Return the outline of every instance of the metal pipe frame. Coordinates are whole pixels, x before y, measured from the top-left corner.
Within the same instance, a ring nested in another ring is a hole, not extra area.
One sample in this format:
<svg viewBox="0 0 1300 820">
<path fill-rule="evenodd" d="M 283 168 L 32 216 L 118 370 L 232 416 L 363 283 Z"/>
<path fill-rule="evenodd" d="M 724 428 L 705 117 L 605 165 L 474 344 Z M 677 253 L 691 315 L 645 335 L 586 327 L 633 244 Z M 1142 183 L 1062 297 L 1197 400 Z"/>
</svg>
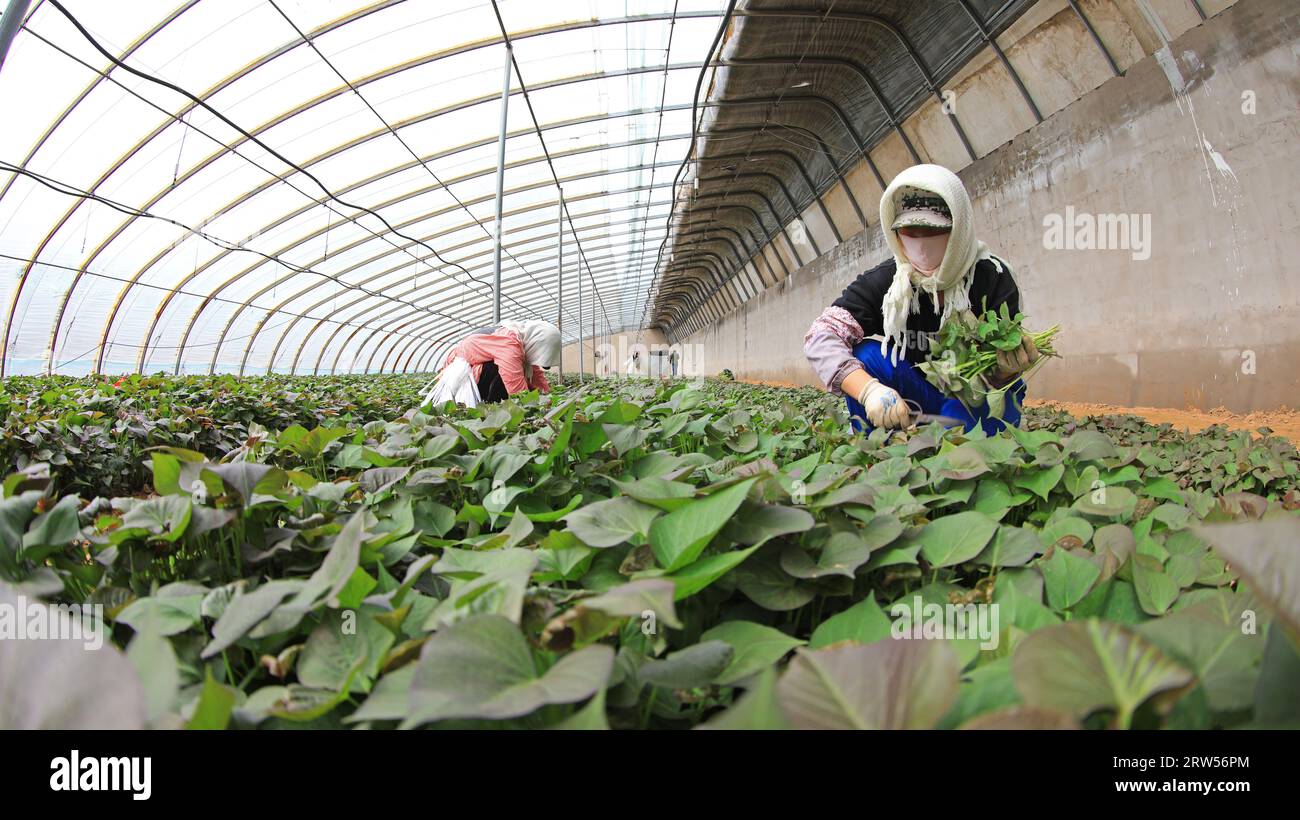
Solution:
<svg viewBox="0 0 1300 820">
<path fill-rule="evenodd" d="M 937 88 L 923 59 L 898 27 L 891 21 L 881 16 L 843 12 L 826 14 L 811 10 L 789 9 L 735 11 L 738 16 L 852 20 L 886 29 L 897 38 L 931 90 L 938 96 Z M 494 37 L 429 54 L 398 64 L 359 80 L 354 84 L 359 87 L 410 69 L 428 65 L 438 60 L 506 42 L 504 37 Z M 673 16 L 666 13 L 591 20 L 553 25 L 511 34 L 510 39 L 515 40 L 599 26 L 615 25 L 668 19 Z M 304 41 L 295 39 L 254 60 L 238 71 L 221 80 L 200 97 L 207 98 L 230 86 L 276 58 L 302 45 Z M 916 157 L 915 151 L 902 128 L 898 113 L 893 110 L 864 66 L 844 61 L 845 65 L 857 73 L 879 104 L 889 124 L 904 140 L 910 152 Z M 697 63 L 649 67 L 623 72 L 605 72 L 581 78 L 570 78 L 533 85 L 533 89 L 538 90 L 572 82 L 638 73 L 668 71 L 700 67 Z M 33 266 L 52 238 L 66 223 L 81 203 L 77 204 L 57 223 L 32 257 L 33 261 L 25 270 L 10 305 L 8 327 L 13 328 L 13 317 L 21 298 L 22 286 Z M 279 115 L 251 132 L 256 134 L 287 121 L 298 114 L 350 90 L 344 85 Z M 107 80 L 113 66 L 94 80 L 78 98 L 54 121 L 31 151 L 24 164 L 36 154 L 58 127 L 99 83 Z M 401 0 L 390 0 L 374 4 L 310 32 L 309 40 L 394 5 Z M 167 122 L 158 128 L 116 161 L 91 190 L 95 190 L 116 171 L 173 122 Z M 122 58 L 128 57 L 164 27 L 194 6 L 193 1 L 178 9 L 122 52 Z M 240 139 L 190 169 L 176 181 L 178 185 L 190 179 L 213 161 L 247 140 Z M 110 317 L 105 323 L 105 331 L 101 339 L 100 353 L 96 361 L 96 371 L 102 369 L 104 353 L 111 344 L 106 338 L 123 299 L 119 298 Z M 80 277 L 81 271 L 69 287 L 53 331 L 51 350 L 55 349 L 63 318 L 62 314 Z M 837 109 L 837 115 L 869 163 L 870 159 L 850 119 Z M 7 359 L 10 337 L 8 329 L 0 343 L 0 375 Z M 721 13 L 711 12 L 680 12 L 675 15 L 677 19 L 719 17 Z M 108 244 L 121 235 L 119 231 L 111 235 L 81 267 L 88 268 Z M 181 120 L 195 106 L 187 104 L 180 113 L 173 115 L 173 121 Z M 954 115 L 951 120 L 969 149 L 968 143 Z M 441 111 L 421 116 L 417 121 L 423 121 L 448 111 Z M 861 209 L 845 184 L 851 202 L 861 216 Z M 458 110 L 480 101 L 463 101 L 456 106 Z M 414 124 L 417 120 L 394 124 L 394 129 Z M 828 214 L 827 222 L 834 232 L 839 230 Z M 283 180 L 276 178 L 267 182 L 265 188 Z M 138 275 L 124 291 L 128 291 L 140 279 Z M 645 109 L 645 111 L 668 110 L 669 106 L 662 106 L 658 109 Z M 799 95 L 798 100 L 812 99 L 811 95 Z M 3 186 L 6 192 L 12 184 L 12 178 Z M 839 174 L 839 164 L 832 162 L 832 166 Z M 150 200 L 150 206 L 157 202 L 158 197 Z M 521 133 L 532 133 L 532 129 L 524 129 Z M 143 338 L 147 343 L 152 331 Z M 249 197 L 243 197 L 238 202 L 246 202 Z M 824 209 L 815 190 L 814 195 Z M 738 65 L 749 61 L 734 61 Z M 389 133 L 386 128 L 380 134 Z M 377 135 L 368 135 L 364 140 Z"/>
</svg>

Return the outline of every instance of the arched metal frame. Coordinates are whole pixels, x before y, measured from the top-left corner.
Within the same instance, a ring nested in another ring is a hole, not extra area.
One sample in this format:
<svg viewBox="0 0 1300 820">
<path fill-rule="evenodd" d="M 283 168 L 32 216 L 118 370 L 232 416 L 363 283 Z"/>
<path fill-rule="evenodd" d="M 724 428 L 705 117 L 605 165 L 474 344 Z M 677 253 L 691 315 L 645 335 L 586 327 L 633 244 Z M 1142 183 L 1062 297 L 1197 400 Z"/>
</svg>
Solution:
<svg viewBox="0 0 1300 820">
<path fill-rule="evenodd" d="M 563 270 L 589 277 L 597 296 L 628 281 L 643 282 L 648 272 L 652 283 L 645 293 L 631 296 L 655 307 L 647 324 L 668 328 L 692 322 L 698 312 L 732 309 L 791 272 L 784 256 L 801 266 L 825 251 L 809 230 L 812 257 L 805 257 L 787 232 L 787 224 L 810 207 L 816 207 L 837 243 L 868 221 L 846 173 L 863 160 L 882 188 L 886 183 L 868 151 L 887 133 L 897 134 L 914 162 L 921 159 L 902 123 L 914 101 L 892 99 L 867 62 L 852 53 L 821 55 L 783 53 L 743 58 L 706 57 L 707 62 L 663 63 L 528 82 L 530 93 L 640 75 L 669 73 L 723 67 L 731 71 L 796 64 L 842 69 L 853 75 L 878 109 L 882 123 L 865 134 L 838 99 L 812 91 L 797 94 L 697 100 L 699 108 L 781 107 L 784 112 L 809 106 L 831 112 L 838 133 L 848 138 L 853 151 L 833 150 L 827 136 L 792 120 L 711 131 L 702 138 L 749 136 L 747 150 L 706 153 L 688 160 L 710 165 L 735 161 L 734 171 L 696 176 L 700 188 L 681 209 L 676 182 L 566 195 L 566 203 L 592 202 L 598 207 L 579 216 L 605 220 L 573 230 L 581 251 Z M 414 243 L 394 240 L 361 226 L 365 214 L 351 213 L 288 240 L 269 255 L 295 258 L 298 271 L 271 274 L 270 283 L 248 293 L 235 288 L 250 276 L 264 276 L 275 263 L 262 259 L 220 278 L 192 312 L 175 347 L 174 372 L 193 362 L 191 340 L 197 329 L 213 323 L 204 317 L 210 306 L 232 302 L 224 292 L 239 293 L 214 344 L 207 369 L 217 370 L 232 333 L 248 313 L 261 313 L 238 356 L 240 373 L 244 373 L 255 350 L 268 350 L 257 366 L 294 372 L 309 365 L 317 373 L 332 351 L 331 372 L 349 355 L 354 365 L 364 357 L 367 371 L 379 356 L 379 370 L 427 366 L 460 327 L 476 324 L 488 302 L 479 273 L 490 267 L 483 260 L 492 234 L 473 210 L 489 197 L 456 197 L 458 204 L 428 209 L 396 225 L 399 231 L 428 222 L 436 227 L 417 236 L 465 272 L 431 264 Z M 171 286 L 136 344 L 117 339 L 125 329 L 120 318 L 137 288 L 158 288 L 147 276 L 168 262 L 175 246 L 162 248 L 126 279 L 104 317 L 93 370 L 101 372 L 109 349 L 123 344 L 136 349 L 136 370 L 145 370 L 158 350 L 158 325 L 174 321 L 172 303 L 191 285 L 227 266 L 236 250 L 217 252 Z M 507 249 L 515 258 L 503 270 L 503 294 L 520 310 L 549 316 L 559 309 L 552 289 L 558 275 L 548 219 L 525 225 L 506 226 Z M 953 73 L 955 66 L 938 70 L 928 65 L 901 26 L 884 15 L 844 9 L 773 7 L 755 2 L 733 15 L 778 24 L 782 19 L 829 20 L 879 28 L 894 36 L 930 95 L 942 99 L 939 75 Z M 324 104 L 379 81 L 453 57 L 502 46 L 506 38 L 491 36 L 403 60 L 303 101 L 248 130 L 259 136 Z M 57 306 L 49 338 L 50 368 L 56 367 L 61 338 L 79 285 L 135 226 L 140 217 L 126 217 L 85 255 Z M 499 93 L 464 100 L 358 135 L 298 164 L 308 169 L 344 155 L 390 133 L 396 133 L 475 106 L 497 104 Z M 51 224 L 26 265 L 10 299 L 0 350 L 0 375 L 7 367 L 25 284 L 54 240 L 70 226 L 85 200 L 78 200 Z M 512 42 L 607 26 L 723 17 L 722 9 L 646 14 L 563 22 L 509 34 Z M 349 180 L 332 192 L 344 196 L 402 175 L 423 164 L 494 145 L 497 137 L 484 134 L 460 144 Z M 691 108 L 691 103 L 666 99 L 659 105 L 544 122 L 510 132 L 506 139 L 544 140 L 543 132 Z M 249 140 L 241 136 L 180 169 L 172 185 L 140 198 L 136 208 L 149 212 L 220 159 L 235 153 Z M 186 101 L 118 158 L 107 161 L 87 191 L 94 193 L 177 122 L 182 122 L 196 107 Z M 366 201 L 375 210 L 412 203 L 485 178 L 492 171 L 484 166 L 435 183 L 397 189 L 382 202 Z M 112 66 L 97 75 L 35 141 L 21 164 L 25 168 L 102 83 L 116 82 Z M 218 81 L 198 96 L 208 99 L 305 44 L 303 39 L 290 39 Z M 996 42 L 992 23 L 981 19 L 967 0 L 959 0 L 979 39 L 998 54 L 1036 117 L 1042 116 Z M 266 180 L 218 208 L 197 224 L 206 224 L 253 202 L 259 195 L 289 183 L 290 174 L 269 172 Z M 677 133 L 548 152 L 557 161 L 619 148 L 679 141 L 690 136 Z M 506 196 L 526 198 L 528 204 L 506 209 L 506 219 L 556 208 L 558 198 L 540 200 L 531 195 L 555 185 L 544 180 L 510 188 Z M 189 0 L 119 51 L 119 59 L 128 60 L 197 4 Z M 374 3 L 306 33 L 312 41 L 397 5 L 401 0 Z M 303 265 L 301 253 L 346 224 L 368 232 Z M 308 195 L 305 203 L 269 217 L 266 229 L 273 230 L 329 206 L 329 197 Z M 563 175 L 561 184 L 678 166 L 676 160 Z M 837 185 L 859 219 L 859 226 L 837 224 L 824 200 L 824 192 Z M 577 316 L 575 338 L 581 338 L 598 311 L 604 312 L 607 329 L 613 318 L 594 297 L 584 316 Z M 765 134 L 774 125 L 811 141 L 806 150 Z M 665 228 L 651 232 L 644 227 L 649 212 L 667 206 Z M 293 287 L 293 294 L 268 306 L 256 301 L 281 287 Z M 976 155 L 954 112 L 945 112 L 971 158 Z M 540 155 L 509 161 L 507 169 L 519 169 L 544 161 Z M 437 220 L 466 209 L 471 218 L 448 226 Z M 618 200 L 630 194 L 646 193 L 647 201 L 624 207 Z M 346 267 L 316 271 L 341 254 L 349 257 Z M 0 186 L 0 204 L 14 189 L 16 174 Z M 599 243 L 586 250 L 614 252 L 607 258 L 583 253 L 583 240 Z M 332 301 L 343 301 L 325 316 L 311 315 Z M 656 254 L 643 248 L 648 237 L 662 242 Z M 654 191 L 666 188 L 673 198 L 654 202 Z M 320 282 L 306 281 L 311 276 L 334 281 L 316 295 Z M 337 325 L 316 348 L 309 346 L 332 324 Z M 762 159 L 762 167 L 741 169 L 739 163 Z M 609 217 L 630 210 L 635 215 L 618 223 Z M 1009 16 L 1001 12 L 994 16 L 1002 27 Z M 39 3 L 28 15 L 29 24 L 40 10 Z M 614 233 L 615 225 L 632 225 L 631 229 Z M 784 238 L 785 250 L 777 250 L 776 237 Z M 513 247 L 507 239 L 513 234 L 522 237 Z M 416 271 L 407 277 L 401 274 L 414 263 Z M 644 209 L 640 231 L 634 225 Z M 277 326 L 268 320 L 288 316 Z M 280 332 L 262 343 L 274 327 Z"/>
</svg>

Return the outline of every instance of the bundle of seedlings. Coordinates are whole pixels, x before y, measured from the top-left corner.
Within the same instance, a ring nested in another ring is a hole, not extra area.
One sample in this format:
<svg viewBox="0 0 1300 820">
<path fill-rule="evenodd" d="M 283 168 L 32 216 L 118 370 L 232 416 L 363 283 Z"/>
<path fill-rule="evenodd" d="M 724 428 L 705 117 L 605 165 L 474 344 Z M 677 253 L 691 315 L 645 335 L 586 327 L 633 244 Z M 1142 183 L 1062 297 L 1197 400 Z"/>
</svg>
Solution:
<svg viewBox="0 0 1300 820">
<path fill-rule="evenodd" d="M 980 406 L 987 400 L 992 417 L 1002 418 L 1009 389 L 1019 381 L 1027 378 L 1049 358 L 1057 355 L 1051 342 L 1060 328 L 1059 324 L 1037 334 L 1022 328 L 1023 312 L 1011 316 L 1005 303 L 997 310 L 985 310 L 979 317 L 970 311 L 965 311 L 943 326 L 931 346 L 931 359 L 919 366 L 928 381 L 948 395 L 959 399 L 968 409 Z M 1017 349 L 1026 337 L 1030 338 L 1041 355 L 1031 367 L 1007 384 L 997 384 L 998 353 Z"/>
</svg>

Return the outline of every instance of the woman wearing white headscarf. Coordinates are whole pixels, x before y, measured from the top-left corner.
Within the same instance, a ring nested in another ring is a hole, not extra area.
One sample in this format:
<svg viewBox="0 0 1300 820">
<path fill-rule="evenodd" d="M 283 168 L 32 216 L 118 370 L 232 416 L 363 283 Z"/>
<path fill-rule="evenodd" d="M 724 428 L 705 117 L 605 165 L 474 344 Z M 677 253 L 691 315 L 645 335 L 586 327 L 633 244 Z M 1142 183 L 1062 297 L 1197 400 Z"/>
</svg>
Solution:
<svg viewBox="0 0 1300 820">
<path fill-rule="evenodd" d="M 532 389 L 548 393 L 550 388 L 542 369 L 559 365 L 561 348 L 561 334 L 555 326 L 543 320 L 505 321 L 495 328 L 487 328 L 471 334 L 449 351 L 436 383 L 426 398 L 425 403 L 441 404 L 449 399 L 472 407 L 479 402 L 501 402 L 509 396 Z"/>
<path fill-rule="evenodd" d="M 1012 316 L 1019 311 L 1019 292 L 1008 266 L 975 237 L 970 197 L 958 177 L 946 168 L 925 164 L 908 168 L 895 177 L 882 196 L 880 205 L 881 225 L 893 257 L 860 275 L 815 321 L 805 337 L 805 355 L 829 391 L 845 396 L 851 416 L 868 421 L 871 427 L 898 428 L 908 425 L 911 412 L 905 400 L 916 402 L 922 412 L 960 418 L 969 431 L 978 421 L 990 435 L 1006 424 L 1018 425 L 1025 385 L 1016 385 L 1001 419 L 989 418 L 988 407 L 968 408 L 931 385 L 914 365 L 927 361 L 930 339 L 951 319 L 968 310 L 978 313 L 1006 304 Z M 1010 384 L 1040 356 L 1028 336 L 1020 348 L 998 353 L 998 367 L 990 381 L 995 388 Z"/>
</svg>

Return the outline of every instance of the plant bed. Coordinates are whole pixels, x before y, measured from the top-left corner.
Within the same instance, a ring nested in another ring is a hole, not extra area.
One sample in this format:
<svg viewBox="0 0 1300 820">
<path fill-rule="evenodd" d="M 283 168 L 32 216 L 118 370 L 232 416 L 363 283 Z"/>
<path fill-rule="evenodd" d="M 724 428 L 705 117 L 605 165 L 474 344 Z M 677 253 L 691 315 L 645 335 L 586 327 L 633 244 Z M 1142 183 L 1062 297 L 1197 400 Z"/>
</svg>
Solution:
<svg viewBox="0 0 1300 820">
<path fill-rule="evenodd" d="M 331 417 L 268 428 L 220 454 L 167 444 L 136 449 L 152 494 L 61 494 L 42 466 L 30 464 L 4 481 L 0 595 L 103 605 L 117 652 L 87 653 L 65 685 L 45 687 L 30 720 L 55 723 L 72 698 L 112 698 L 95 713 L 132 726 L 666 728 L 1061 726 L 1142 728 L 1278 726 L 1294 722 L 1295 655 L 1299 457 L 1285 440 L 1218 434 L 1206 442 L 1120 420 L 1082 424 L 1030 410 L 1024 427 L 992 438 L 932 426 L 907 433 L 853 434 L 839 402 L 821 391 L 720 382 L 567 379 L 550 395 L 527 394 L 476 409 L 430 408 L 358 424 Z"/>
</svg>

